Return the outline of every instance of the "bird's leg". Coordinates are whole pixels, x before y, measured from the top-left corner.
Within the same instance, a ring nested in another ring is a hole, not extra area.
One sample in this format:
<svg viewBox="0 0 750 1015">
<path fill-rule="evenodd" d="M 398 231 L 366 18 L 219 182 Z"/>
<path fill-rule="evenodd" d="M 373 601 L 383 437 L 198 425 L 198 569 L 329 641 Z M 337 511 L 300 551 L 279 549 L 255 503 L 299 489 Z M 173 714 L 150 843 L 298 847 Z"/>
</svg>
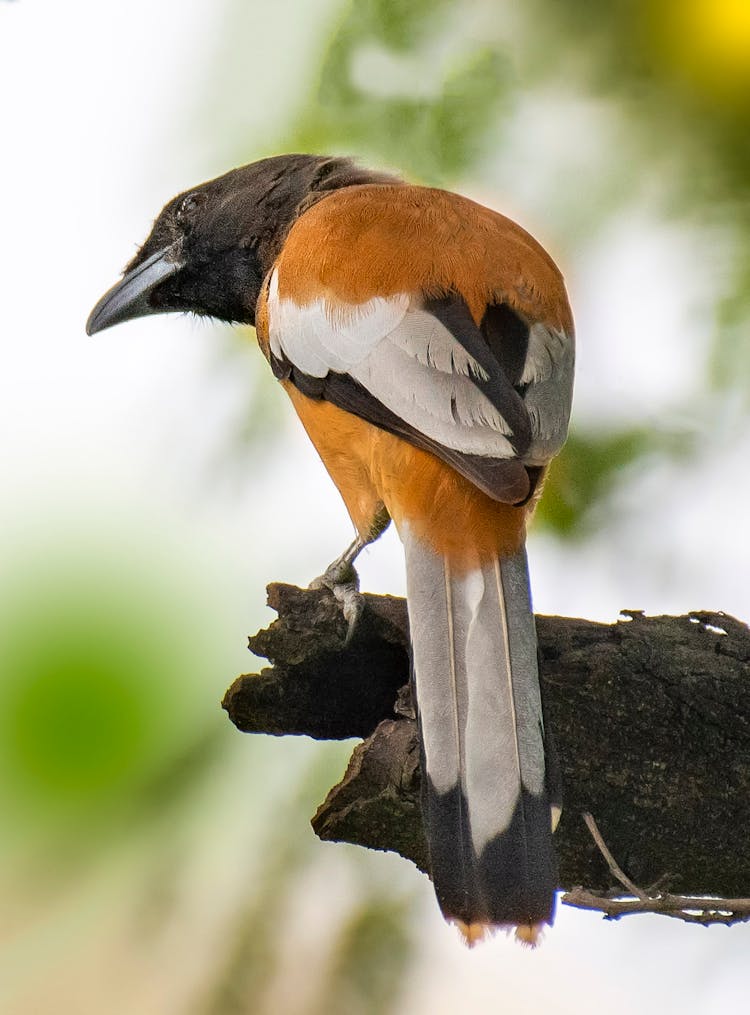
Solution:
<svg viewBox="0 0 750 1015">
<path fill-rule="evenodd" d="M 359 577 L 354 565 L 355 559 L 368 542 L 358 534 L 345 551 L 328 566 L 324 573 L 310 582 L 310 588 L 329 588 L 341 605 L 348 627 L 344 645 L 350 642 L 364 606 L 364 601 L 359 589 Z"/>
<path fill-rule="evenodd" d="M 356 570 L 354 566 L 354 562 L 361 551 L 369 542 L 358 534 L 346 550 L 327 567 L 325 573 L 311 583 L 311 587 L 329 587 L 333 584 L 339 584 L 356 579 Z"/>
<path fill-rule="evenodd" d="M 343 614 L 348 624 L 347 634 L 344 645 L 349 644 L 364 607 L 364 599 L 359 590 L 359 577 L 353 563 L 363 548 L 379 537 L 389 524 L 390 518 L 384 506 L 380 505 L 366 538 L 359 533 L 345 551 L 328 566 L 324 573 L 310 583 L 310 588 L 329 588 L 341 605 Z"/>
</svg>

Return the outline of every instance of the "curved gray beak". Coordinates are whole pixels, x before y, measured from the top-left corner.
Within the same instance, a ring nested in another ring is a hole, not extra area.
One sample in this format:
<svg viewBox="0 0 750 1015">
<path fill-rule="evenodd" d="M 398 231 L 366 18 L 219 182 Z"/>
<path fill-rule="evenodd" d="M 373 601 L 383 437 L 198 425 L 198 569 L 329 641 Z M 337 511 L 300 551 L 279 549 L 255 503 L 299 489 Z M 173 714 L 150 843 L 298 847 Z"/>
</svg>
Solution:
<svg viewBox="0 0 750 1015">
<path fill-rule="evenodd" d="M 86 326 L 87 335 L 92 335 L 121 322 L 160 312 L 149 303 L 150 294 L 158 284 L 181 269 L 184 263 L 179 256 L 179 244 L 175 243 L 163 250 L 158 251 L 127 274 L 100 299 L 90 314 Z"/>
</svg>

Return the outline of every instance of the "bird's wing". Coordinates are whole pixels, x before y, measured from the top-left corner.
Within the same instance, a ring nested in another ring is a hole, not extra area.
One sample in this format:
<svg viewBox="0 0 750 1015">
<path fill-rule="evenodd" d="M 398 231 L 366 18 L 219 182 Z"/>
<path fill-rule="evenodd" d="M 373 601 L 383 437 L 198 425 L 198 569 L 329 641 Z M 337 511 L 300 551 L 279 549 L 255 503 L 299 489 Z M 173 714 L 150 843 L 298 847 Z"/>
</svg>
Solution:
<svg viewBox="0 0 750 1015">
<path fill-rule="evenodd" d="M 487 275 L 488 252 L 479 264 L 471 247 L 472 215 L 482 211 L 478 227 L 500 246 L 509 221 L 460 198 L 452 209 L 453 238 L 447 245 L 443 229 L 429 227 L 436 210 L 429 202 L 443 202 L 443 192 L 412 188 L 361 187 L 350 191 L 349 202 L 327 198 L 301 216 L 269 277 L 267 289 L 267 352 L 277 375 L 286 377 L 307 396 L 325 399 L 440 456 L 496 500 L 523 501 L 534 486 L 526 467 L 543 466 L 564 442 L 569 413 L 573 362 L 572 327 L 566 332 L 563 312 L 551 321 L 524 319 L 523 298 L 512 299 L 514 279 L 498 279 L 496 267 Z M 526 245 L 511 231 L 509 241 L 530 257 L 528 288 L 538 287 L 539 264 L 545 282 L 551 263 L 516 226 Z M 434 253 L 414 276 L 414 251 Z M 426 206 L 402 198 L 413 190 Z M 383 202 L 383 190 L 392 190 L 399 198 Z M 340 228 L 352 218 L 359 228 Z M 568 305 L 560 282 L 564 311 Z"/>
</svg>

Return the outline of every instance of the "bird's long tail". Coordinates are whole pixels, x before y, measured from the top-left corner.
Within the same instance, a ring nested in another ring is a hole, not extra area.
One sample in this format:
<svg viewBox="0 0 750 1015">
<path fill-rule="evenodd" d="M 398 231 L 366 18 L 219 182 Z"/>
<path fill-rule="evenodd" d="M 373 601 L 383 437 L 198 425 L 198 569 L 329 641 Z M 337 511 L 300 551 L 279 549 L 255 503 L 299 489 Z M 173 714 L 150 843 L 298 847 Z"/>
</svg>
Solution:
<svg viewBox="0 0 750 1015">
<path fill-rule="evenodd" d="M 434 886 L 443 915 L 471 929 L 481 925 L 534 925 L 552 921 L 556 875 L 545 753 L 545 738 L 538 677 L 536 629 L 531 608 L 526 554 L 523 546 L 513 557 L 491 560 L 471 570 L 460 570 L 403 527 L 401 534 L 406 551 L 408 604 L 413 654 L 413 674 L 422 749 L 423 809 Z"/>
</svg>

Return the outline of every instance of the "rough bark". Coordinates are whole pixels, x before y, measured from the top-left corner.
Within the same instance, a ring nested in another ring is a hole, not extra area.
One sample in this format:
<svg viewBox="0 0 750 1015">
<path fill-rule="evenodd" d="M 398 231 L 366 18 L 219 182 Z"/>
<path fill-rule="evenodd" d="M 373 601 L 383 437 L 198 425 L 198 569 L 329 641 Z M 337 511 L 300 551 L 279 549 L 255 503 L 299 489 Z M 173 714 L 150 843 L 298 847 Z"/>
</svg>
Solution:
<svg viewBox="0 0 750 1015">
<path fill-rule="evenodd" d="M 545 708 L 563 770 L 565 810 L 556 836 L 561 886 L 608 893 L 618 884 L 581 817 L 590 811 L 617 862 L 635 883 L 644 887 L 661 880 L 674 894 L 749 897 L 750 885 L 750 630 L 727 615 L 701 612 L 681 617 L 646 617 L 634 610 L 612 625 L 559 617 L 537 617 Z M 306 734 L 318 739 L 360 737 L 342 781 L 330 791 L 312 821 L 321 839 L 353 842 L 371 848 L 395 850 L 425 870 L 426 854 L 419 809 L 419 752 L 408 692 L 408 627 L 404 600 L 367 595 L 363 617 L 350 644 L 344 645 L 346 626 L 337 603 L 328 592 L 276 584 L 269 587 L 269 603 L 280 617 L 249 640 L 252 651 L 270 660 L 274 667 L 237 678 L 222 703 L 239 730 L 276 734 Z"/>
</svg>

